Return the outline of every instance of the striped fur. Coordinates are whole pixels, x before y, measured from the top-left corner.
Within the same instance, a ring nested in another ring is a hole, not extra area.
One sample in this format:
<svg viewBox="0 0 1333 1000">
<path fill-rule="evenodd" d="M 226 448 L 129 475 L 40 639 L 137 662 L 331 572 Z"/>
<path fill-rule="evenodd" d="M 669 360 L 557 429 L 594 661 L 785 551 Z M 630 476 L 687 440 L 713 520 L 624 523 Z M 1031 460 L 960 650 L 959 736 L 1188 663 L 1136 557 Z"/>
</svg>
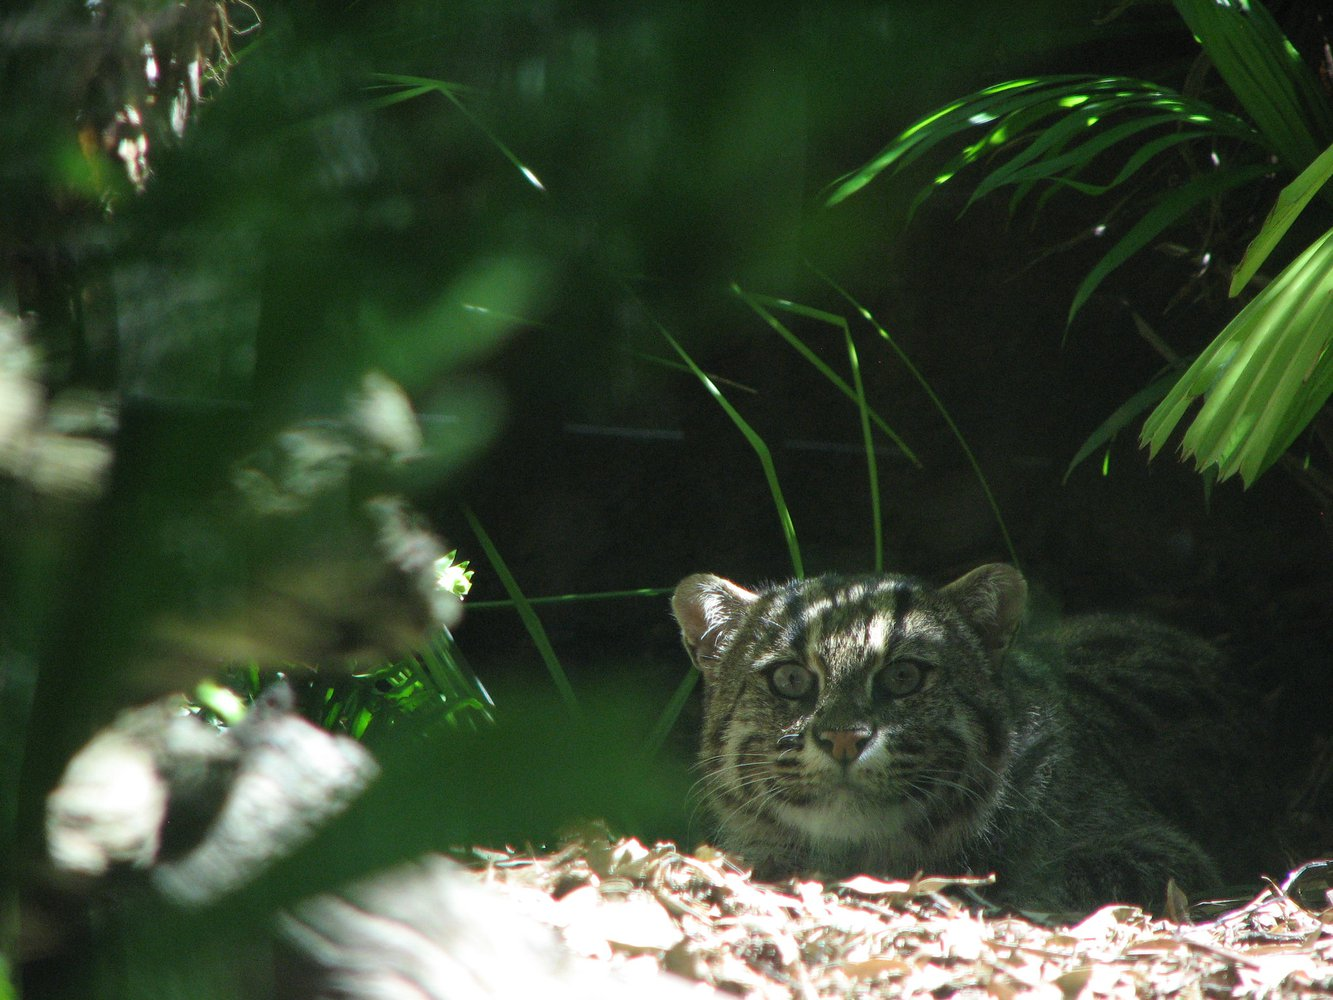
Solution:
<svg viewBox="0 0 1333 1000">
<path fill-rule="evenodd" d="M 1197 838 L 1216 821 L 1217 791 L 1181 762 L 1207 754 L 1233 759 L 1215 678 L 1219 655 L 1205 643 L 1154 623 L 1112 616 L 1077 619 L 1010 649 L 1025 607 L 1026 585 L 1017 570 L 996 563 L 937 590 L 911 578 L 827 576 L 750 591 L 715 576 L 695 575 L 679 584 L 672 603 L 688 651 L 703 675 L 705 704 L 700 763 L 704 798 L 722 845 L 749 860 L 761 875 L 870 873 L 904 876 L 917 872 L 998 871 L 1000 898 L 1014 904 L 1069 910 L 1116 898 L 1158 903 L 1169 876 L 1192 891 L 1212 887 L 1219 873 Z"/>
</svg>

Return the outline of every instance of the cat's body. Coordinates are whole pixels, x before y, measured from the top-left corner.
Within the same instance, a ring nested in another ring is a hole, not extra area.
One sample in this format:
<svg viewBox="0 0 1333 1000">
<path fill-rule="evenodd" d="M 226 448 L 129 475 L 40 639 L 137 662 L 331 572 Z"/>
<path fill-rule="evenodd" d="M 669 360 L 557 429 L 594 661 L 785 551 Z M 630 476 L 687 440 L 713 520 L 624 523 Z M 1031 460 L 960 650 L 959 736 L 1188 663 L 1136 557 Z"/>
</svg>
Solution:
<svg viewBox="0 0 1333 1000">
<path fill-rule="evenodd" d="M 747 859 L 761 875 L 998 872 L 997 896 L 1006 903 L 1048 909 L 1081 908 L 1116 899 L 1159 904 L 1169 877 L 1190 892 L 1213 890 L 1221 879 L 1209 841 L 1234 835 L 1238 793 L 1226 790 L 1243 762 L 1244 748 L 1218 695 L 1219 653 L 1202 641 L 1140 618 L 1105 616 L 1074 619 L 1020 644 L 1011 643 L 1024 613 L 1027 585 L 1013 567 L 991 564 L 940 590 L 903 577 L 822 577 L 752 593 L 715 576 L 695 575 L 680 583 L 673 604 L 687 646 L 706 683 L 701 760 L 705 801 L 717 822 L 720 844 Z"/>
</svg>

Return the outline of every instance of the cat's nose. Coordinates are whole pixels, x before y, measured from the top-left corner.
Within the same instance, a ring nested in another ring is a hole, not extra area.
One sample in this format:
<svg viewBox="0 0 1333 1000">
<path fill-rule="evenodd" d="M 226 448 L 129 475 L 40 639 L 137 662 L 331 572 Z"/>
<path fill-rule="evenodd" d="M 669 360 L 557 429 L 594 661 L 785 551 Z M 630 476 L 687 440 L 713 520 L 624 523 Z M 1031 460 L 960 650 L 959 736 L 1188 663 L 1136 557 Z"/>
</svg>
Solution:
<svg viewBox="0 0 1333 1000">
<path fill-rule="evenodd" d="M 853 729 L 820 731 L 816 736 L 820 747 L 838 762 L 849 763 L 858 758 L 870 741 L 874 733 L 870 726 L 861 726 Z"/>
</svg>

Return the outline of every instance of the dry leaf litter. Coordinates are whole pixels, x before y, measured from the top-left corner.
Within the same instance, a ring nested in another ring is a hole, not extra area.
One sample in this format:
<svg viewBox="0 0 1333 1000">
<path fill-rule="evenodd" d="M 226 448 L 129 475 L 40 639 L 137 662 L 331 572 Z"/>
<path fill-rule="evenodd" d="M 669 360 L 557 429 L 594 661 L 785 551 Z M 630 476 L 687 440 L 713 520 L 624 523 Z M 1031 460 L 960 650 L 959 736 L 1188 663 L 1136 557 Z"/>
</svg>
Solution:
<svg viewBox="0 0 1333 1000">
<path fill-rule="evenodd" d="M 647 975 L 662 969 L 727 994 L 763 998 L 915 996 L 1055 1000 L 1166 997 L 1288 998 L 1333 995 L 1333 909 L 1321 882 L 1314 907 L 1293 889 L 1301 874 L 1326 875 L 1333 863 L 1315 863 L 1294 874 L 1281 887 L 1272 883 L 1247 904 L 1198 923 L 1157 918 L 1134 906 L 1107 906 L 1072 924 L 995 913 L 970 891 L 991 879 L 918 877 L 908 881 L 883 881 L 864 876 L 838 883 L 794 881 L 778 885 L 758 884 L 732 859 L 707 847 L 689 856 L 667 842 L 648 848 L 637 841 L 588 836 L 571 841 L 563 850 L 543 856 L 477 850 L 484 867 L 475 874 L 556 930 L 575 953 L 632 975 L 637 966 Z"/>
</svg>

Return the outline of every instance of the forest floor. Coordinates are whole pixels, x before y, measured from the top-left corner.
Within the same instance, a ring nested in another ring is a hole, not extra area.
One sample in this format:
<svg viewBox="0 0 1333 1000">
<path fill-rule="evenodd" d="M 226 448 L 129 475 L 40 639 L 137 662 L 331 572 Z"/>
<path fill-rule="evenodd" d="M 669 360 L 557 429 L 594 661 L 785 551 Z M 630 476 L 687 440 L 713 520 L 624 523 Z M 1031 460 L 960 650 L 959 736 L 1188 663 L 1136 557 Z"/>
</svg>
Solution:
<svg viewBox="0 0 1333 1000">
<path fill-rule="evenodd" d="M 1333 905 L 1327 892 L 1328 863 L 1310 864 L 1280 885 L 1270 884 L 1253 899 L 1202 919 L 1207 903 L 1188 908 L 1182 898 L 1173 919 L 1157 918 L 1134 906 L 1109 905 L 1073 922 L 1037 915 L 1016 916 L 990 911 L 970 887 L 989 880 L 918 877 L 908 882 L 885 882 L 863 877 L 836 884 L 794 881 L 775 886 L 755 882 L 730 859 L 705 849 L 692 857 L 665 843 L 649 848 L 632 839 L 616 842 L 588 836 L 551 855 L 537 856 L 484 852 L 479 878 L 509 896 L 537 920 L 555 928 L 575 955 L 613 967 L 618 978 L 659 979 L 662 969 L 730 995 L 764 998 L 876 997 L 1111 998 L 1185 997 L 1274 998 L 1333 996 Z"/>
</svg>

